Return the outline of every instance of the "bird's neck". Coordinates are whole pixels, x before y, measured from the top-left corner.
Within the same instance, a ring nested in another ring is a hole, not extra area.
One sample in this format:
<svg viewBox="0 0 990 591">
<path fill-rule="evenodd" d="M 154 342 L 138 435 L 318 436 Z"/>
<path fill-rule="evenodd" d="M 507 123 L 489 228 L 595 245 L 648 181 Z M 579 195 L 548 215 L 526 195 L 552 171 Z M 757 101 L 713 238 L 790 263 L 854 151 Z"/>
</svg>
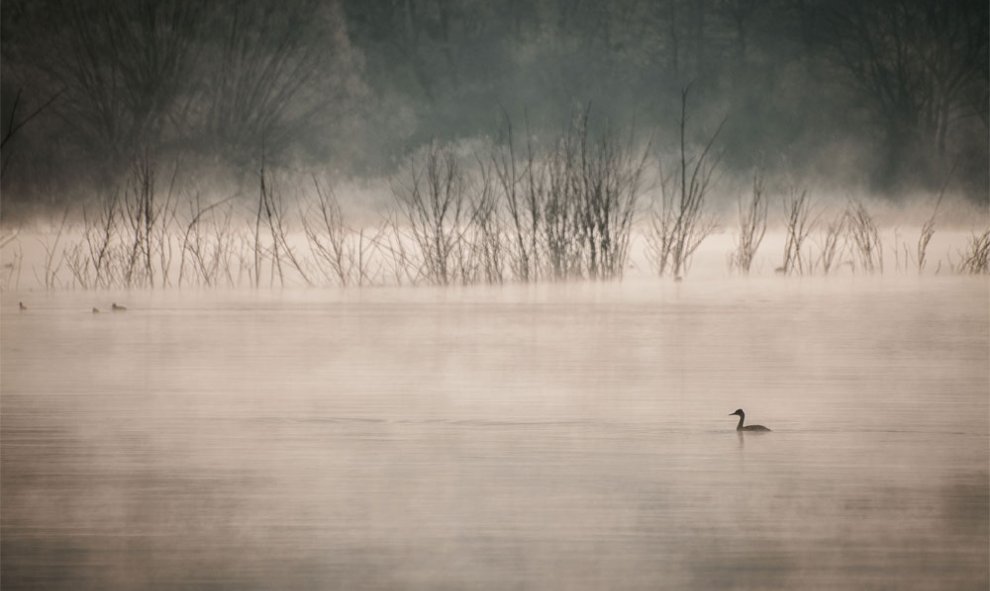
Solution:
<svg viewBox="0 0 990 591">
<path fill-rule="evenodd" d="M 745 416 L 744 414 L 740 414 L 739 417 L 739 421 L 737 425 L 737 431 L 743 429 L 743 425 Z"/>
</svg>

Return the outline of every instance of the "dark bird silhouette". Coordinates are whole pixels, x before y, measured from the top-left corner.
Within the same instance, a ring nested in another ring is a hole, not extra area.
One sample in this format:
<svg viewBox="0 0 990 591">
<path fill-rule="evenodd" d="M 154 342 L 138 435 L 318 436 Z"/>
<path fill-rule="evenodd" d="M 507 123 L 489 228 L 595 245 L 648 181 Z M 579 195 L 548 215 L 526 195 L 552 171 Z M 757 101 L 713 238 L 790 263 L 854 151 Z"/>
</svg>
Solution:
<svg viewBox="0 0 990 591">
<path fill-rule="evenodd" d="M 127 309 L 126 307 L 119 305 L 114 302 L 113 304 L 112 302 L 112 310 L 115 311 L 126 311 Z"/>
<path fill-rule="evenodd" d="M 22 303 L 24 302 L 19 302 L 19 310 L 22 311 L 28 310 L 27 309 L 27 307 Z"/>
<path fill-rule="evenodd" d="M 738 409 L 728 416 L 739 415 L 739 421 L 736 428 L 737 431 L 759 431 L 768 432 L 772 430 L 762 425 L 752 425 L 744 426 L 745 412 L 741 409 Z"/>
<path fill-rule="evenodd" d="M 100 313 L 100 312 L 99 308 L 95 307 L 92 308 L 92 313 L 97 314 L 95 313 Z"/>
</svg>

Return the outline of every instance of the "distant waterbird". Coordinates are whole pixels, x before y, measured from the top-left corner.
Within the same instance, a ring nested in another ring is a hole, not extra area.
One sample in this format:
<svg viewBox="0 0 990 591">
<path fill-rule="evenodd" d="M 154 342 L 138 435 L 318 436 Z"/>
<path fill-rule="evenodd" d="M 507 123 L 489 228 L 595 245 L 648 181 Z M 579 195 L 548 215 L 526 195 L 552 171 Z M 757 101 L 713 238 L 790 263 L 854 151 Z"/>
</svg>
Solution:
<svg viewBox="0 0 990 591">
<path fill-rule="evenodd" d="M 768 432 L 772 430 L 762 425 L 752 425 L 744 426 L 745 414 L 742 408 L 737 410 L 727 416 L 732 416 L 736 415 L 739 416 L 739 421 L 736 428 L 737 431 L 747 431 Z"/>
<path fill-rule="evenodd" d="M 92 308 L 92 313 L 96 314 L 101 312 L 100 311 L 99 308 L 95 307 Z"/>
<path fill-rule="evenodd" d="M 112 310 L 115 311 L 125 311 L 128 309 L 124 306 L 118 305 L 116 302 L 112 303 Z"/>
<path fill-rule="evenodd" d="M 25 311 L 27 310 L 27 306 L 24 305 L 24 303 L 19 301 L 19 310 L 21 311 Z"/>
</svg>

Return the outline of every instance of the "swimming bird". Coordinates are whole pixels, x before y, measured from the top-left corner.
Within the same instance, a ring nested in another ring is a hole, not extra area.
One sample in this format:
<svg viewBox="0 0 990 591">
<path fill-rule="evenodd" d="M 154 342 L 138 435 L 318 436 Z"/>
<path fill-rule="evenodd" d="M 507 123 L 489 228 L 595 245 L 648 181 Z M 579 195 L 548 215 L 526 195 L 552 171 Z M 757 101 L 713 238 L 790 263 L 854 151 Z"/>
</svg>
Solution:
<svg viewBox="0 0 990 591">
<path fill-rule="evenodd" d="M 745 412 L 741 409 L 738 409 L 728 416 L 739 415 L 739 421 L 736 428 L 737 431 L 763 431 L 768 432 L 772 430 L 762 425 L 752 425 L 744 426 Z"/>
<path fill-rule="evenodd" d="M 92 313 L 97 314 L 95 313 L 100 313 L 100 311 L 97 307 L 93 307 L 92 309 Z"/>
<path fill-rule="evenodd" d="M 112 302 L 112 310 L 115 311 L 126 311 L 127 309 L 126 307 L 119 305 L 114 302 L 113 304 Z"/>
<path fill-rule="evenodd" d="M 22 311 L 28 310 L 27 309 L 27 307 L 22 303 L 24 302 L 19 302 L 19 310 Z"/>
</svg>

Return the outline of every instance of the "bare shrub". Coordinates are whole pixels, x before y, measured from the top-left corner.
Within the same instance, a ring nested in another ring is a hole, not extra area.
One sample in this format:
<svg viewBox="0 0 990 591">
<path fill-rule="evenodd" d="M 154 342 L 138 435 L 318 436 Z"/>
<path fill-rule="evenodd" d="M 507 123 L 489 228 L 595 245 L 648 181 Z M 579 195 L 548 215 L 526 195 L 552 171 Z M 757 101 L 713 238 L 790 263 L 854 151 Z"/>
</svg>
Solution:
<svg viewBox="0 0 990 591">
<path fill-rule="evenodd" d="M 836 265 L 840 251 L 840 242 L 844 232 L 845 218 L 843 213 L 831 220 L 826 222 L 825 227 L 822 233 L 818 262 L 824 274 L 829 274 Z"/>
<path fill-rule="evenodd" d="M 402 214 L 422 255 L 423 275 L 432 284 L 447 285 L 457 280 L 457 255 L 467 211 L 467 200 L 464 174 L 452 150 L 433 142 L 421 157 L 411 162 L 408 171 L 408 185 L 394 189 Z"/>
<path fill-rule="evenodd" d="M 177 212 L 179 205 L 176 183 L 180 166 L 176 162 L 172 170 L 166 192 L 164 202 L 154 216 L 158 221 L 149 228 L 148 238 L 151 250 L 157 252 L 160 275 L 160 286 L 165 287 L 170 286 L 171 282 L 170 276 L 172 269 L 175 242 L 173 234 L 177 233 Z"/>
<path fill-rule="evenodd" d="M 73 285 L 86 289 L 92 284 L 90 260 L 83 242 L 70 245 L 66 248 L 63 256 L 72 278 Z"/>
<path fill-rule="evenodd" d="M 155 169 L 149 158 L 145 157 L 134 165 L 131 181 L 132 185 L 125 189 L 122 200 L 124 228 L 130 245 L 124 244 L 129 252 L 124 260 L 123 277 L 124 286 L 129 288 L 141 282 L 153 286 L 154 275 L 151 263 L 152 255 L 150 238 L 151 230 L 155 222 Z"/>
<path fill-rule="evenodd" d="M 958 269 L 963 273 L 976 274 L 985 274 L 990 273 L 990 228 L 979 235 L 973 234 L 967 247 L 967 250 L 963 252 L 963 257 Z"/>
<path fill-rule="evenodd" d="M 782 269 L 783 274 L 792 274 L 796 272 L 800 274 L 811 271 L 810 253 L 801 252 L 805 242 L 814 227 L 815 223 L 811 216 L 811 207 L 807 191 L 791 188 L 788 195 L 784 199 L 783 204 L 785 215 L 785 222 L 786 236 Z"/>
<path fill-rule="evenodd" d="M 398 214 L 394 212 L 389 212 L 383 221 L 377 236 L 373 243 L 378 252 L 387 255 L 385 265 L 387 273 L 397 285 L 402 285 L 407 283 L 415 285 L 423 279 L 424 266 L 419 255 L 407 246 L 414 240 L 407 232 L 403 231 L 398 219 Z"/>
<path fill-rule="evenodd" d="M 499 198 L 497 192 L 498 176 L 495 167 L 479 160 L 480 185 L 475 192 L 470 220 L 471 231 L 470 250 L 480 272 L 480 280 L 490 284 L 499 284 L 505 280 L 505 262 L 507 254 L 506 241 L 506 233 L 504 229 L 499 207 Z"/>
<path fill-rule="evenodd" d="M 140 286 L 155 287 L 157 276 L 162 287 L 168 285 L 172 254 L 171 235 L 175 218 L 177 205 L 174 189 L 178 168 L 177 164 L 173 169 L 167 189 L 163 197 L 159 195 L 157 183 L 157 163 L 151 153 L 143 152 L 135 161 L 121 200 L 122 246 L 128 251 L 122 262 L 122 282 L 124 287 Z"/>
<path fill-rule="evenodd" d="M 187 277 L 187 260 L 189 266 L 200 284 L 210 287 L 218 285 L 224 277 L 228 286 L 236 286 L 231 270 L 234 235 L 231 230 L 232 208 L 220 209 L 232 199 L 230 198 L 203 207 L 198 192 L 189 204 L 190 212 L 189 221 L 184 232 L 180 252 L 180 264 L 178 274 L 178 286 L 182 286 Z"/>
<path fill-rule="evenodd" d="M 916 257 L 917 269 L 919 273 L 923 272 L 927 263 L 927 249 L 935 231 L 935 224 L 939 209 L 944 197 L 947 186 L 951 175 L 951 170 L 945 180 L 940 190 L 931 214 L 922 226 L 916 250 Z"/>
<path fill-rule="evenodd" d="M 50 220 L 48 238 L 39 238 L 38 241 L 41 245 L 44 253 L 42 273 L 40 277 L 34 272 L 36 280 L 47 290 L 54 289 L 57 285 L 58 276 L 62 265 L 65 261 L 64 253 L 60 246 L 61 241 L 65 231 L 69 214 L 69 209 L 65 208 L 56 227 L 54 220 Z"/>
<path fill-rule="evenodd" d="M 736 249 L 732 256 L 732 265 L 745 274 L 749 274 L 755 255 L 766 233 L 768 210 L 767 201 L 765 195 L 765 183 L 762 171 L 756 170 L 753 176 L 752 192 L 748 200 L 744 204 L 741 199 L 737 205 L 739 224 L 739 233 Z"/>
<path fill-rule="evenodd" d="M 20 232 L 16 228 L 8 232 L 0 233 L 0 250 L 9 249 L 12 260 L 4 264 L 0 272 L 0 291 L 10 289 L 18 290 L 23 259 L 23 250 L 20 245 L 16 240 Z"/>
<path fill-rule="evenodd" d="M 538 146 L 532 136 L 528 136 L 524 154 L 518 155 L 513 139 L 511 123 L 507 117 L 499 140 L 492 146 L 488 165 L 482 164 L 476 203 L 485 205 L 472 218 L 472 232 L 498 240 L 509 270 L 520 281 L 534 281 L 544 277 L 559 280 L 574 278 L 611 279 L 621 277 L 626 264 L 633 223 L 650 145 L 640 153 L 634 148 L 632 137 L 623 142 L 609 128 L 593 133 L 590 123 L 590 107 L 584 107 L 561 134 L 543 147 Z M 501 194 L 504 210 L 484 196 Z"/>
<path fill-rule="evenodd" d="M 544 182 L 534 186 L 543 188 L 540 224 L 541 246 L 548 276 L 556 280 L 582 277 L 582 252 L 585 241 L 581 216 L 581 198 L 579 181 L 580 145 L 579 133 L 573 124 L 555 143 L 543 160 Z"/>
<path fill-rule="evenodd" d="M 621 277 L 627 260 L 631 230 L 641 186 L 641 182 L 650 149 L 649 143 L 638 156 L 632 147 L 632 137 L 626 145 L 610 132 L 605 130 L 592 144 L 588 136 L 586 111 L 582 127 L 581 172 L 583 234 L 586 240 L 587 250 L 585 261 L 588 277 L 595 279 L 611 279 Z"/>
<path fill-rule="evenodd" d="M 711 151 L 724 123 L 724 119 L 697 156 L 690 155 L 686 146 L 687 102 L 689 88 L 685 88 L 681 94 L 679 158 L 674 172 L 667 175 L 661 161 L 660 168 L 660 200 L 654 202 L 650 217 L 647 235 L 647 255 L 661 277 L 668 274 L 678 278 L 686 272 L 693 254 L 702 241 L 718 227 L 714 218 L 706 214 L 704 204 L 711 185 L 713 175 L 719 165 L 719 157 Z"/>
<path fill-rule="evenodd" d="M 114 285 L 116 264 L 115 241 L 119 233 L 120 217 L 119 194 L 115 191 L 103 196 L 100 208 L 95 215 L 90 215 L 84 207 L 83 212 L 83 238 L 88 251 L 85 255 L 81 254 L 76 258 L 77 266 L 92 267 L 92 282 L 88 281 L 89 273 L 81 269 L 74 273 L 77 280 L 88 279 L 80 287 L 108 288 Z"/>
<path fill-rule="evenodd" d="M 846 225 L 849 236 L 861 269 L 868 273 L 883 272 L 883 256 L 882 243 L 879 230 L 876 224 L 866 208 L 861 202 L 853 201 L 847 206 L 845 214 Z"/>
<path fill-rule="evenodd" d="M 539 250 L 537 245 L 544 193 L 543 176 L 538 168 L 532 138 L 528 138 L 525 158 L 520 162 L 516 153 L 511 122 L 507 114 L 504 118 L 504 128 L 498 141 L 493 144 L 490 155 L 492 179 L 505 201 L 507 221 L 505 251 L 509 269 L 517 279 L 523 282 L 535 281 L 539 275 Z"/>
<path fill-rule="evenodd" d="M 316 194 L 315 203 L 311 203 L 301 216 L 304 233 L 316 268 L 328 282 L 344 287 L 354 285 L 361 286 L 374 283 L 382 264 L 374 260 L 372 252 L 378 243 L 384 230 L 384 225 L 374 234 L 366 236 L 365 229 L 354 230 L 346 225 L 344 215 L 336 194 L 328 181 L 321 182 L 314 174 L 312 179 Z"/>
<path fill-rule="evenodd" d="M 319 271 L 329 280 L 345 287 L 351 283 L 357 258 L 354 245 L 347 241 L 348 230 L 344 223 L 344 219 L 339 202 L 329 183 L 321 184 L 315 174 L 312 178 L 316 194 L 316 201 L 302 216 L 303 228 L 311 251 L 315 257 Z"/>
<path fill-rule="evenodd" d="M 262 263 L 266 255 L 270 262 L 269 284 L 274 285 L 276 277 L 280 286 L 286 285 L 285 267 L 291 265 L 307 285 L 312 284 L 301 262 L 288 242 L 287 238 L 288 234 L 281 192 L 274 182 L 269 181 L 263 163 L 259 178 L 259 199 L 256 215 L 254 233 L 254 286 L 259 287 Z M 262 221 L 264 221 L 268 232 L 266 245 L 261 234 Z"/>
</svg>

